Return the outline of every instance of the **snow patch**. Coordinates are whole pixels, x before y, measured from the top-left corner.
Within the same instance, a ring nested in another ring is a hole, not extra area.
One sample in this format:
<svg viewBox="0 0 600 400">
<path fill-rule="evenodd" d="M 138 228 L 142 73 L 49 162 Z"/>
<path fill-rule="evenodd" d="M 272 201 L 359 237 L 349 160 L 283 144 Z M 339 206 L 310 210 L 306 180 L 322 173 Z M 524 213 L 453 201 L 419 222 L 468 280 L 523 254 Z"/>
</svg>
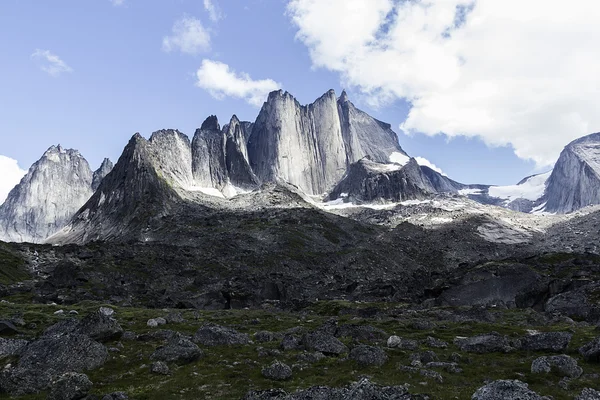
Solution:
<svg viewBox="0 0 600 400">
<path fill-rule="evenodd" d="M 516 185 L 502 186 L 491 186 L 488 191 L 490 196 L 504 199 L 508 202 L 521 198 L 534 201 L 542 197 L 546 187 L 546 183 L 552 171 L 546 173 L 533 176 L 527 179 L 526 181 Z"/>
<path fill-rule="evenodd" d="M 411 158 L 406 155 L 399 152 L 392 152 L 389 157 L 389 160 L 391 163 L 398 164 L 402 166 L 406 165 L 409 161 L 410 159 Z"/>
<path fill-rule="evenodd" d="M 188 190 L 192 192 L 199 192 L 203 193 L 207 195 L 221 198 L 225 198 L 225 197 L 222 192 L 215 188 L 203 187 L 196 186 L 192 186 L 187 189 Z"/>
<path fill-rule="evenodd" d="M 483 194 L 481 189 L 460 189 L 458 192 L 458 194 L 463 196 L 474 195 L 479 195 Z"/>
</svg>

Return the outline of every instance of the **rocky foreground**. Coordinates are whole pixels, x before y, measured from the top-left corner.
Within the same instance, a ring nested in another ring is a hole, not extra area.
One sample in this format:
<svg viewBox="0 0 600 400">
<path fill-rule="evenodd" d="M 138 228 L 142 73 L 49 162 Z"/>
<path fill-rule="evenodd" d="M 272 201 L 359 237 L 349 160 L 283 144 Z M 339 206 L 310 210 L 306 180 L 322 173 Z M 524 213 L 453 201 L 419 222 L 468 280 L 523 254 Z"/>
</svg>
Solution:
<svg viewBox="0 0 600 400">
<path fill-rule="evenodd" d="M 24 296 L 14 296 L 0 304 L 0 387 L 2 396 L 26 399 L 104 399 L 382 399 L 600 399 L 600 331 L 594 325 L 555 314 L 525 310 L 476 307 L 416 307 L 395 303 L 316 302 L 300 310 L 280 310 L 275 302 L 265 302 L 260 309 L 210 311 L 136 308 L 89 302 L 70 305 L 33 304 Z"/>
</svg>

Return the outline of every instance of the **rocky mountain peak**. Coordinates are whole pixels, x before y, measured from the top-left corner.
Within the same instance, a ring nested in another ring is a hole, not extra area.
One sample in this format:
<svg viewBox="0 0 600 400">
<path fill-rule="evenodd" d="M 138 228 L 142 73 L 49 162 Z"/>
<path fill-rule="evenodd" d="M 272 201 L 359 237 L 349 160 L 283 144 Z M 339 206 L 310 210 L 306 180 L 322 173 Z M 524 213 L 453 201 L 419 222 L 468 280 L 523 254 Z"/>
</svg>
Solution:
<svg viewBox="0 0 600 400">
<path fill-rule="evenodd" d="M 93 173 L 92 188 L 93 191 L 97 190 L 102 180 L 110 173 L 114 166 L 112 162 L 109 158 L 104 158 L 103 162 L 102 162 L 100 167 Z"/>
<path fill-rule="evenodd" d="M 348 101 L 349 101 L 347 93 L 345 89 L 343 90 L 342 90 L 341 94 L 338 100 L 340 103 L 344 103 Z"/>
<path fill-rule="evenodd" d="M 215 115 L 210 115 L 202 124 L 200 130 L 207 131 L 220 131 L 221 129 L 219 124 L 218 119 Z"/>
</svg>

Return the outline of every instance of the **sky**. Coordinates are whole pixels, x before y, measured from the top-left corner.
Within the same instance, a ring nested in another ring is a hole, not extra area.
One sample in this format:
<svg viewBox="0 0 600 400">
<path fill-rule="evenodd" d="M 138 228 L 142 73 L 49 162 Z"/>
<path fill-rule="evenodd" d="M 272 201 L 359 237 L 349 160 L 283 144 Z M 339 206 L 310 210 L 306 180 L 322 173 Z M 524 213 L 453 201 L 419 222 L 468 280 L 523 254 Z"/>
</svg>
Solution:
<svg viewBox="0 0 600 400">
<path fill-rule="evenodd" d="M 600 75 L 597 71 L 600 64 L 600 2 L 593 0 L 556 1 L 552 0 L 206 0 L 1 0 L 0 5 L 0 89 L 0 201 L 48 147 L 58 144 L 79 150 L 95 170 L 106 156 L 116 161 L 129 138 L 137 131 L 148 138 L 153 131 L 175 127 L 191 137 L 207 116 L 215 114 L 224 125 L 235 113 L 240 119 L 254 121 L 269 91 L 281 88 L 290 92 L 303 104 L 310 103 L 331 88 L 339 94 L 344 88 L 355 105 L 377 118 L 391 124 L 408 154 L 435 165 L 451 178 L 464 183 L 513 184 L 531 174 L 549 171 L 564 146 L 575 138 L 600 130 Z"/>
</svg>

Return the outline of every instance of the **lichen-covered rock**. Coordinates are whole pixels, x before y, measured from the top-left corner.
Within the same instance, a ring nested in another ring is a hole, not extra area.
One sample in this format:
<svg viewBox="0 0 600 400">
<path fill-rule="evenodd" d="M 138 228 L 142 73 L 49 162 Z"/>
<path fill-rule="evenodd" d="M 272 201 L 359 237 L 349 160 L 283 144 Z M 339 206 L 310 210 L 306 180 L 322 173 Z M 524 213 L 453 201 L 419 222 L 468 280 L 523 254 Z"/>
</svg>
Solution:
<svg viewBox="0 0 600 400">
<path fill-rule="evenodd" d="M 419 346 L 418 342 L 415 340 L 403 338 L 394 335 L 389 337 L 387 341 L 387 346 L 391 348 L 397 348 L 405 350 L 418 350 Z"/>
<path fill-rule="evenodd" d="M 270 365 L 262 369 L 261 374 L 266 378 L 272 380 L 276 380 L 278 381 L 290 379 L 292 376 L 292 369 L 287 365 L 279 361 L 275 361 Z"/>
<path fill-rule="evenodd" d="M 556 356 L 545 356 L 537 358 L 532 362 L 531 369 L 531 373 L 548 373 L 554 370 L 560 375 L 572 378 L 577 378 L 581 376 L 583 372 L 582 368 L 578 366 L 577 361 L 568 355 L 558 355 Z"/>
<path fill-rule="evenodd" d="M 202 350 L 194 343 L 182 337 L 172 337 L 165 345 L 158 348 L 151 354 L 150 359 L 153 360 L 168 362 L 174 362 L 180 364 L 184 364 L 192 362 L 203 356 Z"/>
<path fill-rule="evenodd" d="M 432 361 L 434 362 L 429 362 L 425 364 L 425 368 L 430 369 L 441 369 L 451 373 L 461 373 L 463 370 L 457 366 L 457 364 L 453 362 L 446 362 Z"/>
<path fill-rule="evenodd" d="M 479 388 L 470 399 L 475 400 L 542 400 L 547 398 L 541 396 L 529 389 L 527 384 L 517 380 L 497 380 Z"/>
<path fill-rule="evenodd" d="M 108 316 L 101 312 L 95 312 L 86 316 L 80 321 L 76 330 L 77 333 L 86 335 L 97 341 L 103 342 L 120 338 L 123 334 L 123 330 L 119 323 L 115 319 L 110 316 Z"/>
<path fill-rule="evenodd" d="M 259 331 L 254 334 L 254 339 L 258 342 L 262 343 L 275 341 L 280 339 L 281 338 L 281 334 L 269 331 Z"/>
<path fill-rule="evenodd" d="M 28 344 L 28 340 L 18 339 L 7 339 L 0 337 L 0 358 L 8 356 L 12 356 L 20 354 L 21 350 Z"/>
<path fill-rule="evenodd" d="M 514 350 L 508 338 L 507 337 L 494 332 L 490 333 L 466 338 L 459 338 L 455 339 L 455 343 L 461 351 L 476 353 L 488 353 L 497 352 L 506 353 Z"/>
<path fill-rule="evenodd" d="M 231 328 L 226 327 L 213 324 L 206 324 L 197 330 L 193 338 L 193 342 L 207 346 L 230 345 L 245 345 L 250 342 L 249 335 L 241 333 Z"/>
<path fill-rule="evenodd" d="M 92 387 L 93 385 L 87 376 L 87 375 L 79 373 L 70 373 L 70 372 L 62 375 L 50 385 L 50 389 L 46 400 L 79 400 L 85 397 Z"/>
<path fill-rule="evenodd" d="M 305 334 L 302 339 L 302 343 L 307 350 L 312 351 L 317 351 L 321 352 L 325 354 L 332 354 L 337 355 L 348 352 L 348 348 L 340 341 L 338 339 L 331 335 L 316 331 L 316 332 Z"/>
<path fill-rule="evenodd" d="M 525 336 L 521 341 L 521 349 L 531 351 L 542 351 L 561 352 L 565 350 L 570 342 L 573 334 L 566 332 L 543 332 Z"/>
<path fill-rule="evenodd" d="M 286 334 L 283 338 L 280 345 L 283 350 L 286 351 L 301 349 L 303 347 L 301 338 L 299 336 L 290 334 Z"/>
<path fill-rule="evenodd" d="M 600 362 L 600 337 L 598 337 L 579 348 L 579 353 L 583 356 L 586 361 L 591 362 Z"/>
<path fill-rule="evenodd" d="M 150 372 L 157 374 L 164 375 L 168 375 L 170 372 L 168 365 L 165 362 L 161 361 L 154 361 L 150 366 Z"/>
<path fill-rule="evenodd" d="M 442 340 L 429 336 L 423 342 L 426 346 L 434 348 L 441 348 L 443 349 L 448 347 L 448 343 Z"/>
<path fill-rule="evenodd" d="M 576 397 L 575 396 L 575 400 L 600 400 L 600 391 L 594 389 L 588 388 L 584 388 L 580 394 Z"/>
<path fill-rule="evenodd" d="M 378 347 L 365 345 L 360 345 L 353 348 L 350 352 L 349 357 L 360 365 L 363 366 L 383 366 L 388 359 L 388 357 L 384 350 Z"/>
</svg>

